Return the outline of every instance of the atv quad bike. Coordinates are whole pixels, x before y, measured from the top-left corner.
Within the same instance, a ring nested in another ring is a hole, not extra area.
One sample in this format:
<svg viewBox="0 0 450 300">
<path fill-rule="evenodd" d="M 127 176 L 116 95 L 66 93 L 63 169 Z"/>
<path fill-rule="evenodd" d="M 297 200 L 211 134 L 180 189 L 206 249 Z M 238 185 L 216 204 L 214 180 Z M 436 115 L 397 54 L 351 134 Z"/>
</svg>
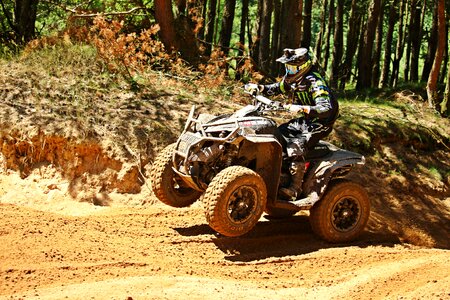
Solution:
<svg viewBox="0 0 450 300">
<path fill-rule="evenodd" d="M 207 221 L 212 229 L 226 236 L 233 237 L 240 236 L 250 231 L 257 223 L 263 212 L 274 218 L 289 217 L 301 210 L 310 210 L 310 221 L 313 231 L 324 240 L 331 242 L 345 242 L 355 239 L 363 230 L 369 218 L 370 204 L 366 190 L 358 184 L 343 178 L 357 164 L 364 164 L 365 160 L 362 155 L 338 148 L 321 140 L 313 149 L 309 149 L 306 161 L 302 192 L 296 199 L 281 199 L 278 192 L 279 188 L 289 186 L 291 178 L 288 168 L 289 162 L 283 150 L 286 142 L 278 130 L 276 122 L 266 116 L 268 112 L 284 108 L 278 103 L 257 94 L 252 105 L 248 105 L 230 115 L 215 116 L 204 114 L 195 117 L 195 105 L 191 110 L 184 129 L 177 142 L 166 147 L 156 158 L 152 167 L 151 176 L 152 189 L 157 198 L 164 203 L 173 207 L 188 207 L 202 196 Z"/>
</svg>

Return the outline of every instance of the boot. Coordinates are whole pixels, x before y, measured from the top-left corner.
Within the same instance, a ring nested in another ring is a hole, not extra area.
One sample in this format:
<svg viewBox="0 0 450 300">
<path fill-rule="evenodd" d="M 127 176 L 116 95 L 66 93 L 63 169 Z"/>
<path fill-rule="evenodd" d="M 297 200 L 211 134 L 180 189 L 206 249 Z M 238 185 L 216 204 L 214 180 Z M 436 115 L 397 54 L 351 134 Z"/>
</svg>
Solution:
<svg viewBox="0 0 450 300">
<path fill-rule="evenodd" d="M 305 171 L 305 165 L 303 162 L 299 161 L 294 161 L 291 163 L 290 172 L 292 177 L 291 178 L 291 183 L 289 187 L 287 188 L 281 188 L 280 187 L 279 192 L 281 195 L 290 199 L 297 199 L 297 196 L 302 192 L 302 188 L 303 178 Z"/>
</svg>

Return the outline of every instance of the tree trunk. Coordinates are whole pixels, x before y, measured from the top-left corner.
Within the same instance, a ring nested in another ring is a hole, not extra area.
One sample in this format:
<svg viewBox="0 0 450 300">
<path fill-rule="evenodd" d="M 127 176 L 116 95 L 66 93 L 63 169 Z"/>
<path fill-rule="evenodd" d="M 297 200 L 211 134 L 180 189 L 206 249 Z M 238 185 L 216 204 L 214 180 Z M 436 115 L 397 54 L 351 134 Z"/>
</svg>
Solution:
<svg viewBox="0 0 450 300">
<path fill-rule="evenodd" d="M 187 7 L 186 0 L 176 0 L 176 4 L 179 14 L 187 14 L 186 9 Z"/>
<path fill-rule="evenodd" d="M 191 27 L 191 23 L 188 17 L 184 15 L 181 15 L 175 20 L 172 9 L 172 4 L 171 0 L 155 0 L 155 18 L 160 27 L 160 35 L 161 39 L 164 44 L 166 49 L 179 51 L 185 60 L 194 65 L 198 64 L 200 57 L 196 37 Z"/>
<path fill-rule="evenodd" d="M 334 35 L 333 51 L 332 62 L 332 70 L 330 78 L 330 83 L 333 88 L 337 88 L 341 73 L 341 61 L 343 53 L 343 24 L 344 4 L 344 0 L 337 0 L 336 19 Z"/>
<path fill-rule="evenodd" d="M 219 31 L 218 33 L 219 29 L 220 16 L 221 8 L 221 0 L 217 0 L 216 11 L 216 15 L 214 28 L 215 28 L 214 32 L 213 43 L 216 44 L 217 44 L 218 40 L 217 35 L 218 37 Z"/>
<path fill-rule="evenodd" d="M 392 49 L 393 35 L 395 24 L 398 18 L 397 12 L 398 0 L 392 0 L 389 13 L 388 30 L 386 35 L 386 39 L 384 53 L 384 59 L 379 87 L 386 87 L 389 81 L 389 75 L 391 59 Z"/>
<path fill-rule="evenodd" d="M 311 42 L 311 37 L 312 31 L 311 33 L 312 12 L 312 0 L 304 0 L 304 4 L 303 25 L 301 46 L 309 49 Z"/>
<path fill-rule="evenodd" d="M 440 83 L 444 84 L 447 74 L 447 67 L 448 65 L 450 52 L 449 51 L 450 44 L 449 40 L 450 26 L 450 14 L 447 14 L 446 36 L 445 41 L 446 39 L 446 47 L 444 53 L 443 64 L 443 68 L 441 72 L 441 77 L 440 75 L 439 83 Z"/>
<path fill-rule="evenodd" d="M 247 25 L 248 21 L 249 7 L 249 0 L 244 0 L 242 1 L 241 20 L 239 38 L 239 49 L 240 49 L 239 53 L 241 56 L 244 55 L 245 45 L 245 38 Z"/>
<path fill-rule="evenodd" d="M 359 39 L 357 51 L 357 57 L 354 70 L 354 76 L 357 83 L 358 78 L 359 68 L 359 64 L 364 48 L 364 37 L 365 33 L 364 24 L 366 24 L 367 18 L 368 17 L 363 15 L 360 26 L 359 33 Z"/>
<path fill-rule="evenodd" d="M 448 63 L 447 72 L 447 79 L 444 96 L 443 100 L 441 103 L 441 112 L 443 115 L 450 116 L 450 62 Z"/>
<path fill-rule="evenodd" d="M 393 67 L 392 74 L 390 82 L 390 85 L 394 87 L 397 85 L 399 73 L 400 61 L 402 58 L 404 47 L 404 38 L 403 36 L 404 32 L 404 28 L 403 23 L 406 4 L 406 0 L 401 0 L 400 15 L 399 17 L 398 36 L 396 47 L 395 57 L 393 61 Z"/>
<path fill-rule="evenodd" d="M 275 0 L 274 3 L 274 22 L 272 32 L 271 56 L 272 57 L 271 66 L 271 74 L 273 75 L 277 75 L 279 69 L 275 60 L 280 54 L 281 53 L 280 46 L 280 27 L 281 19 L 280 21 L 281 7 L 281 0 Z"/>
<path fill-rule="evenodd" d="M 212 47 L 214 36 L 216 13 L 217 0 L 209 0 L 208 7 L 207 20 L 205 32 L 205 53 L 206 57 L 211 55 Z"/>
<path fill-rule="evenodd" d="M 289 48 L 295 48 L 299 47 L 301 39 L 301 17 L 300 9 L 302 2 L 301 0 L 283 0 L 282 8 L 282 12 L 280 34 L 280 49 Z"/>
<path fill-rule="evenodd" d="M 428 103 L 430 108 L 434 108 L 436 105 L 438 99 L 437 86 L 439 75 L 441 65 L 444 53 L 445 47 L 445 40 L 446 36 L 445 27 L 445 0 L 438 0 L 437 7 L 438 15 L 438 44 L 434 61 L 428 80 L 427 85 L 427 89 Z"/>
<path fill-rule="evenodd" d="M 201 7 L 201 19 L 202 25 L 197 34 L 199 40 L 204 40 L 205 36 L 205 25 L 207 9 L 207 0 L 199 0 L 198 3 L 199 1 L 198 7 Z"/>
<path fill-rule="evenodd" d="M 271 63 L 270 58 L 270 39 L 271 23 L 273 7 L 273 0 L 264 0 L 262 4 L 262 19 L 260 19 L 260 40 L 258 54 L 258 64 L 263 71 L 267 73 L 269 72 Z"/>
<path fill-rule="evenodd" d="M 438 22 L 437 9 L 436 5 L 433 9 L 433 14 L 432 25 L 427 45 L 428 45 L 428 49 L 426 58 L 425 59 L 423 67 L 421 80 L 425 82 L 428 78 L 429 74 L 431 70 L 435 55 L 437 45 L 438 41 Z"/>
<path fill-rule="evenodd" d="M 321 62 L 322 42 L 326 25 L 325 26 L 326 17 L 326 13 L 328 5 L 328 0 L 323 0 L 323 4 L 321 13 L 320 22 L 320 28 L 319 32 L 317 35 L 317 37 L 314 51 L 316 58 L 317 62 Z"/>
<path fill-rule="evenodd" d="M 356 89 L 362 89 L 371 87 L 371 74 L 372 56 L 373 44 L 375 36 L 375 31 L 380 12 L 381 0 L 372 0 L 369 9 L 369 14 L 365 31 L 363 44 L 363 48 L 361 52 L 361 57 L 359 57 L 359 62 L 358 79 Z"/>
<path fill-rule="evenodd" d="M 258 0 L 257 11 L 257 19 L 255 32 L 256 36 L 251 48 L 251 56 L 253 60 L 257 63 L 258 63 L 259 57 L 259 53 L 260 47 L 259 47 L 261 36 L 261 24 L 260 20 L 264 19 L 263 12 L 263 4 L 264 0 Z"/>
<path fill-rule="evenodd" d="M 225 3 L 222 20 L 222 25 L 219 42 L 222 51 L 226 54 L 228 54 L 229 50 L 232 32 L 234 16 L 235 14 L 236 0 L 226 0 Z"/>
<path fill-rule="evenodd" d="M 405 38 L 406 54 L 404 68 L 403 72 L 404 74 L 404 80 L 405 82 L 409 81 L 410 70 L 411 52 L 411 35 L 416 33 L 412 33 L 413 21 L 413 14 L 414 10 L 412 8 L 418 0 L 411 0 L 409 11 L 409 13 L 407 9 L 407 15 L 406 19 L 407 21 L 409 17 L 408 29 L 407 32 L 405 28 Z M 408 1 L 407 4 L 408 6 Z"/>
<path fill-rule="evenodd" d="M 378 87 L 378 83 L 380 78 L 380 67 L 381 53 L 383 33 L 384 17 L 384 12 L 386 5 L 386 1 L 382 0 L 379 17 L 378 20 L 377 28 L 375 40 L 375 48 L 372 59 L 372 86 L 377 87 Z"/>
<path fill-rule="evenodd" d="M 345 87 L 346 82 L 350 79 L 353 62 L 354 55 L 355 55 L 358 43 L 359 37 L 358 33 L 360 29 L 361 20 L 361 16 L 358 10 L 358 0 L 352 0 L 351 7 L 350 17 L 348 23 L 353 25 L 349 27 L 347 34 L 345 59 L 344 64 L 342 70 L 342 77 L 340 89 L 341 87 L 342 91 Z"/>
<path fill-rule="evenodd" d="M 420 48 L 422 39 L 422 35 L 421 16 L 422 9 L 425 10 L 425 3 L 422 8 L 421 8 L 419 3 L 416 0 L 415 6 L 411 7 L 411 11 L 413 14 L 411 17 L 412 27 L 411 25 L 412 31 L 410 31 L 411 47 L 411 54 L 410 77 L 410 81 L 417 82 L 419 78 L 418 74 L 419 72 L 419 62 Z M 426 3 L 426 1 L 422 2 Z"/>
<path fill-rule="evenodd" d="M 179 48 L 176 37 L 176 33 L 174 23 L 174 17 L 172 9 L 172 0 L 154 0 L 155 14 L 155 18 L 160 27 L 160 37 L 166 49 L 170 51 L 174 49 L 178 50 Z"/>
<path fill-rule="evenodd" d="M 327 27 L 326 36 L 325 53 L 322 64 L 325 70 L 327 70 L 329 57 L 330 49 L 330 45 L 331 33 L 334 29 L 334 17 L 335 11 L 334 4 L 334 0 L 330 0 L 329 5 L 329 14 Z"/>
<path fill-rule="evenodd" d="M 38 0 L 16 0 L 14 10 L 14 28 L 16 35 L 16 44 L 24 44 L 32 40 L 35 36 L 35 26 L 37 11 Z"/>
</svg>

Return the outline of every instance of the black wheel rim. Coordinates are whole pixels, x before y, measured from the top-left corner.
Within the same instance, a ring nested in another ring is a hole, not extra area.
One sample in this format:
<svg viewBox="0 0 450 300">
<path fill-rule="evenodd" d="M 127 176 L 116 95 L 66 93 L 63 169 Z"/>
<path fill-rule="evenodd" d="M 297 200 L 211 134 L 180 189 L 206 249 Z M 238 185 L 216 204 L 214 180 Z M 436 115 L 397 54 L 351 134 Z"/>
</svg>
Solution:
<svg viewBox="0 0 450 300">
<path fill-rule="evenodd" d="M 340 232 L 347 232 L 355 228 L 359 221 L 361 213 L 360 203 L 355 198 L 348 196 L 344 196 L 336 202 L 332 210 L 332 224 L 335 229 Z"/>
<path fill-rule="evenodd" d="M 243 223 L 250 219 L 254 212 L 256 206 L 256 202 L 258 198 L 258 192 L 254 188 L 246 186 L 241 186 L 235 190 L 229 199 L 227 210 L 228 210 L 228 216 L 231 221 L 235 223 Z"/>
</svg>

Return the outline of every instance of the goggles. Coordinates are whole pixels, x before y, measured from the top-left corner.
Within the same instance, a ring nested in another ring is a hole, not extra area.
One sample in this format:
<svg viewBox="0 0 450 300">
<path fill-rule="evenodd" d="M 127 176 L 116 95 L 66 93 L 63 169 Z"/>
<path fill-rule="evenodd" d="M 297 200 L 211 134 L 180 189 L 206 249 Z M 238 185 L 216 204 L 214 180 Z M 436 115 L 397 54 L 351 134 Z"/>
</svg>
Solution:
<svg viewBox="0 0 450 300">
<path fill-rule="evenodd" d="M 302 65 L 295 65 L 285 64 L 285 67 L 287 75 L 294 75 L 298 73 L 299 72 L 305 73 L 312 66 L 312 62 L 310 60 L 306 60 Z"/>
<path fill-rule="evenodd" d="M 286 71 L 288 75 L 293 75 L 297 73 L 301 69 L 300 66 L 298 66 L 286 64 L 285 67 Z"/>
</svg>

